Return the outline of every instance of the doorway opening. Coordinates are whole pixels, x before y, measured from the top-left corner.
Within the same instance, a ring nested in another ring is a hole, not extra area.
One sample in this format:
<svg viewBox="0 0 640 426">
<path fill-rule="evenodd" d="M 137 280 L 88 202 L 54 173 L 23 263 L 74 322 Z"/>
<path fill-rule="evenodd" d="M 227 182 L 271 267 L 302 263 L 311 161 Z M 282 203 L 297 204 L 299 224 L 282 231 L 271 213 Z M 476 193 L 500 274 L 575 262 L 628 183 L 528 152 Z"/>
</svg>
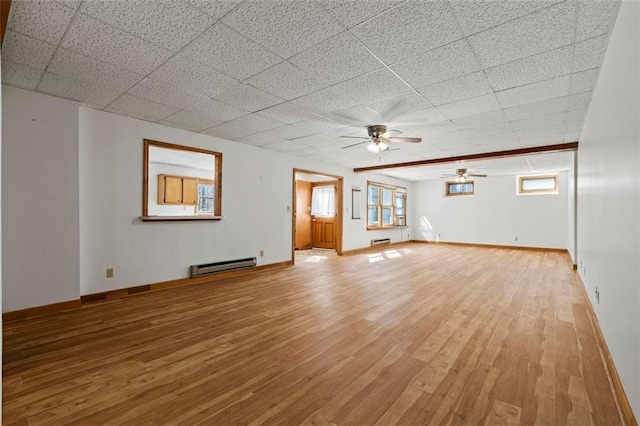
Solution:
<svg viewBox="0 0 640 426">
<path fill-rule="evenodd" d="M 343 217 L 342 213 L 343 193 L 343 177 L 319 172 L 297 169 L 293 169 L 293 224 L 292 247 L 292 258 L 295 262 L 295 253 L 310 250 L 325 250 L 333 252 L 339 255 L 342 253 L 342 233 Z"/>
</svg>

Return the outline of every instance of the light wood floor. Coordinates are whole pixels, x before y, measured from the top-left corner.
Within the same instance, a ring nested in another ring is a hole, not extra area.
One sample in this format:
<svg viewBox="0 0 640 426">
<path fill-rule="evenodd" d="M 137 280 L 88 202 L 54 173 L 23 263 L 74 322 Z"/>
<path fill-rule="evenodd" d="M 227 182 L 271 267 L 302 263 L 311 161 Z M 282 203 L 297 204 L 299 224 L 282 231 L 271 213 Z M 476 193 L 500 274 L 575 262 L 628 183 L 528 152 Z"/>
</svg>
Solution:
<svg viewBox="0 0 640 426">
<path fill-rule="evenodd" d="M 430 425 L 447 424 L 604 425 L 621 423 L 585 306 L 567 255 L 559 253 L 436 245 L 409 244 L 343 257 L 315 252 L 300 254 L 295 267 L 207 284 L 174 289 L 86 306 L 78 310 L 4 326 L 3 424 L 195 424 L 216 425 L 247 424 Z"/>
</svg>

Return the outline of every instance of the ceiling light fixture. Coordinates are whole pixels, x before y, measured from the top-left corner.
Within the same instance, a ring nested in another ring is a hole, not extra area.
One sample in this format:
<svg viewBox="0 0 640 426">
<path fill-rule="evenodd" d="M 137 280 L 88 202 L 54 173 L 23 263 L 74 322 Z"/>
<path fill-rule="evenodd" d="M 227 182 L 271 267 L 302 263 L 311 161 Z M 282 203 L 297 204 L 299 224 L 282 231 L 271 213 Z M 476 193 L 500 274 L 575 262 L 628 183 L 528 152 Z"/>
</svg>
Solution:
<svg viewBox="0 0 640 426">
<path fill-rule="evenodd" d="M 375 154 L 383 152 L 389 149 L 389 146 L 385 143 L 381 141 L 377 142 L 373 141 L 371 141 L 371 143 L 367 145 L 367 150 L 372 153 L 376 153 Z"/>
</svg>

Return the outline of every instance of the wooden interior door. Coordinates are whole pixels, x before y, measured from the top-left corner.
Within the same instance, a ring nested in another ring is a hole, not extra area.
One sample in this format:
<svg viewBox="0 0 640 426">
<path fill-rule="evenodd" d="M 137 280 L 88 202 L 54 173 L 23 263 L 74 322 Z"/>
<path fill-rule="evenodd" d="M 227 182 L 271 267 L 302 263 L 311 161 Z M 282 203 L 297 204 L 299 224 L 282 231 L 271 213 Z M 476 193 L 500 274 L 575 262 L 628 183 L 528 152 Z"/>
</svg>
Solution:
<svg viewBox="0 0 640 426">
<path fill-rule="evenodd" d="M 311 193 L 312 183 L 307 181 L 295 180 L 295 187 L 296 202 L 295 209 L 295 250 L 311 249 L 312 245 L 311 222 Z"/>
<path fill-rule="evenodd" d="M 317 216 L 311 215 L 312 233 L 312 246 L 317 248 L 336 249 L 336 219 L 335 215 L 330 217 L 326 216 Z M 334 196 L 337 196 L 336 187 L 335 183 L 327 185 L 326 181 L 312 184 L 312 187 L 319 186 L 333 186 L 334 190 Z M 337 198 L 334 202 L 337 208 Z"/>
</svg>

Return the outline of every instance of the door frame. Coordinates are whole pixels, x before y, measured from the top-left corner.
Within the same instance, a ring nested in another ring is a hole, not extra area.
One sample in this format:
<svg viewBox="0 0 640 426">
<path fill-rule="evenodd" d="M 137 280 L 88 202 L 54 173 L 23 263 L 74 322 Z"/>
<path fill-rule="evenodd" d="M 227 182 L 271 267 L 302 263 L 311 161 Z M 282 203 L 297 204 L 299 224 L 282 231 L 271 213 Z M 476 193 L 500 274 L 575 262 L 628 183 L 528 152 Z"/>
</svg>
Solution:
<svg viewBox="0 0 640 426">
<path fill-rule="evenodd" d="M 296 173 L 300 173 L 324 176 L 336 180 L 336 251 L 337 255 L 342 255 L 343 225 L 343 186 L 344 177 L 342 176 L 321 172 L 303 169 L 293 168 L 292 175 L 292 214 L 291 218 L 292 222 L 291 247 L 291 260 L 295 265 L 295 244 L 296 222 L 296 217 L 295 208 L 297 199 L 296 192 Z"/>
</svg>

